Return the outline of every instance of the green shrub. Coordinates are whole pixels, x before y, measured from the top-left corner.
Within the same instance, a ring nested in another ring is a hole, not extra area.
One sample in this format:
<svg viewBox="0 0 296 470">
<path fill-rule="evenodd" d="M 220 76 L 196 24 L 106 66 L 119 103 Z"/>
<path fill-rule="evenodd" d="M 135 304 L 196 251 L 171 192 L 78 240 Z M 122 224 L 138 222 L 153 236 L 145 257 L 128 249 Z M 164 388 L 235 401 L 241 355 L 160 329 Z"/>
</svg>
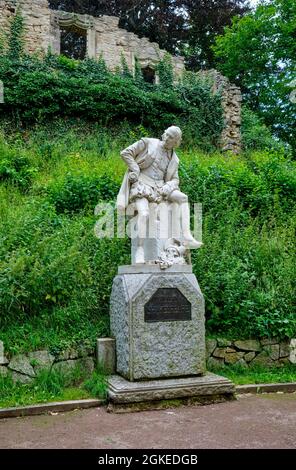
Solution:
<svg viewBox="0 0 296 470">
<path fill-rule="evenodd" d="M 273 150 L 280 151 L 284 149 L 288 152 L 290 147 L 286 145 L 281 141 L 273 136 L 269 127 L 267 127 L 259 117 L 251 110 L 248 107 L 244 106 L 242 108 L 242 125 L 241 129 L 242 139 L 243 148 L 248 151 L 257 150 Z"/>
<path fill-rule="evenodd" d="M 9 35 L 8 48 L 8 56 L 12 61 L 19 60 L 23 52 L 23 46 L 24 24 L 24 20 L 22 16 L 19 8 L 18 7 L 16 14 L 13 18 L 11 24 L 11 30 Z"/>
<path fill-rule="evenodd" d="M 113 181 L 109 175 L 103 175 L 99 178 L 94 177 L 78 176 L 67 175 L 61 187 L 56 185 L 49 189 L 50 196 L 50 200 L 55 206 L 57 213 L 71 213 L 78 212 L 83 209 L 88 209 L 93 212 L 94 207 L 100 200 L 105 201 L 114 200 L 118 192 L 119 188 L 117 184 Z"/>
<path fill-rule="evenodd" d="M 28 157 L 20 152 L 16 149 L 12 151 L 4 142 L 3 144 L 0 139 L 0 182 L 3 181 L 11 182 L 19 187 L 24 190 L 28 189 L 37 171 L 36 167 L 33 167 Z"/>
<path fill-rule="evenodd" d="M 91 378 L 87 379 L 84 383 L 84 387 L 92 396 L 103 399 L 107 398 L 107 393 L 108 387 L 106 379 L 106 375 L 102 372 L 98 371 L 95 371 L 92 376 Z"/>
<path fill-rule="evenodd" d="M 163 58 L 158 64 L 157 69 L 159 77 L 159 79 L 160 87 L 165 90 L 172 89 L 173 87 L 174 77 L 174 73 L 172 61 L 170 54 L 166 53 Z"/>
<path fill-rule="evenodd" d="M 4 375 L 0 375 L 0 407 L 12 407 L 29 405 L 33 405 L 37 403 L 42 403 L 58 401 L 78 400 L 93 397 L 106 398 L 106 381 L 104 375 L 95 371 L 88 379 L 88 372 L 78 367 L 76 367 L 67 373 L 52 369 L 50 370 L 41 370 L 32 382 L 28 384 L 23 384 L 18 381 L 14 382 L 11 373 Z"/>
<path fill-rule="evenodd" d="M 220 96 L 212 94 L 210 87 L 199 80 L 191 81 L 190 90 L 187 82 L 182 85 L 173 84 L 172 77 L 168 70 L 168 59 L 164 59 L 164 68 L 160 85 L 146 84 L 138 72 L 134 78 L 123 63 L 123 70 L 116 74 L 109 72 L 102 58 L 98 60 L 89 59 L 78 61 L 62 56 L 56 56 L 49 54 L 43 59 L 23 54 L 17 59 L 13 60 L 3 53 L 0 57 L 0 76 L 5 88 L 5 103 L 0 107 L 5 116 L 18 120 L 23 124 L 42 122 L 58 117 L 83 119 L 87 121 L 98 121 L 106 126 L 118 124 L 127 121 L 134 126 L 141 124 L 160 134 L 167 127 L 173 124 L 181 125 L 184 130 L 184 137 L 188 136 L 189 144 L 193 142 L 201 147 L 208 148 L 218 145 L 218 141 L 223 125 L 221 102 Z"/>
</svg>

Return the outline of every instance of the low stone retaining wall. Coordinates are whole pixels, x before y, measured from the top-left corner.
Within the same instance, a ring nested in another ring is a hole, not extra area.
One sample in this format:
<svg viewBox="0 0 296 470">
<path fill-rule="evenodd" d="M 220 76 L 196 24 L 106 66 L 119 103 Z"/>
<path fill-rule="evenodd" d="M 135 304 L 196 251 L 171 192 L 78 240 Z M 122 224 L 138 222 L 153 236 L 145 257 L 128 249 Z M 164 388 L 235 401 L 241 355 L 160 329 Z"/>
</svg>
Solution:
<svg viewBox="0 0 296 470">
<path fill-rule="evenodd" d="M 72 348 L 61 352 L 55 355 L 46 350 L 42 350 L 31 352 L 27 354 L 21 354 L 14 356 L 10 359 L 6 359 L 5 354 L 0 355 L 0 375 L 6 375 L 10 372 L 14 381 L 18 381 L 22 383 L 28 383 L 32 382 L 40 370 L 44 369 L 49 370 L 57 370 L 65 374 L 70 374 L 78 367 L 90 374 L 92 373 L 95 367 L 94 348 L 88 345 L 82 344 L 76 348 Z"/>
<path fill-rule="evenodd" d="M 296 364 L 296 339 L 281 341 L 274 339 L 265 339 L 257 340 L 253 339 L 245 340 L 229 340 L 221 338 L 213 339 L 206 339 L 207 361 L 209 367 L 222 367 L 223 365 L 238 364 L 247 367 L 250 365 L 261 365 L 266 367 L 275 366 L 279 366 L 290 363 Z"/>
<path fill-rule="evenodd" d="M 115 357 L 112 352 L 114 348 L 111 338 L 98 340 L 98 348 L 97 355 L 94 347 L 86 344 L 81 344 L 75 348 L 71 348 L 53 355 L 48 350 L 41 350 L 23 354 L 15 355 L 9 359 L 5 356 L 4 351 L 0 351 L 0 375 L 6 375 L 11 373 L 14 381 L 18 381 L 22 383 L 28 383 L 32 382 L 40 370 L 44 369 L 49 370 L 57 370 L 65 374 L 71 374 L 77 366 L 79 367 L 90 375 L 94 370 L 97 360 L 105 365 L 112 371 L 114 368 L 114 361 Z M 207 363 L 209 368 L 233 364 L 239 364 L 246 367 L 257 364 L 267 367 L 274 366 L 279 366 L 290 363 L 296 364 L 296 339 L 281 341 L 276 339 L 248 340 L 229 340 L 221 338 L 209 338 L 206 340 L 207 358 Z"/>
</svg>

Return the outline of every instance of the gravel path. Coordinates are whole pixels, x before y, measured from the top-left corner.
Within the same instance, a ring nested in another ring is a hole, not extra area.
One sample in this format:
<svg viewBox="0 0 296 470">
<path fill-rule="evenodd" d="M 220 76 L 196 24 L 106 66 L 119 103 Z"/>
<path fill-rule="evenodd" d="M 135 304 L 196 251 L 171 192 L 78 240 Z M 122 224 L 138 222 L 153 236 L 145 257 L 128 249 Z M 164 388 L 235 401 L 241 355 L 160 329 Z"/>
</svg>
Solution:
<svg viewBox="0 0 296 470">
<path fill-rule="evenodd" d="M 240 395 L 237 401 L 205 406 L 194 406 L 165 410 L 123 414 L 110 414 L 103 408 L 85 410 L 59 414 L 19 418 L 4 419 L 0 421 L 0 448 L 52 448 L 127 449 L 131 448 L 156 449 L 177 448 L 175 449 L 252 448 L 270 449 L 275 448 L 296 448 L 296 393 L 286 394 L 276 394 L 252 395 Z"/>
</svg>

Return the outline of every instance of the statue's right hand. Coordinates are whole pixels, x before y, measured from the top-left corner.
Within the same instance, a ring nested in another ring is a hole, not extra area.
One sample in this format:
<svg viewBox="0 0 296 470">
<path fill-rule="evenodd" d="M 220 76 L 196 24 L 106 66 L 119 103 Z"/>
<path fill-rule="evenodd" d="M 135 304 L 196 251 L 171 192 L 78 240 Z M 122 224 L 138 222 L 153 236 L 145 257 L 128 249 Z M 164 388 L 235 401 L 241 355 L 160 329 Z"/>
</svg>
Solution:
<svg viewBox="0 0 296 470">
<path fill-rule="evenodd" d="M 137 182 L 138 180 L 138 174 L 135 172 L 129 172 L 129 173 L 128 177 L 130 182 L 133 183 Z"/>
</svg>

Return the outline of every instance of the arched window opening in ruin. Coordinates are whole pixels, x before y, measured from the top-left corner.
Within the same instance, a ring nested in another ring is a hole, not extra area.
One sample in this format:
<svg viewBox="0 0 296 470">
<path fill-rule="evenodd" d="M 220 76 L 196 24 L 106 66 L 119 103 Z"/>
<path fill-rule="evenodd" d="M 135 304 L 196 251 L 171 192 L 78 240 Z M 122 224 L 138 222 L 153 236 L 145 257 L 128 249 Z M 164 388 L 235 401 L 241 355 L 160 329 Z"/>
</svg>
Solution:
<svg viewBox="0 0 296 470">
<path fill-rule="evenodd" d="M 144 77 L 145 82 L 149 83 L 154 84 L 156 80 L 156 75 L 155 70 L 148 66 L 144 68 L 142 68 L 143 79 Z"/>
<path fill-rule="evenodd" d="M 61 46 L 60 53 L 70 58 L 78 60 L 82 60 L 86 57 L 87 51 L 87 31 L 78 27 L 74 25 L 69 26 L 63 26 L 61 29 Z"/>
</svg>

